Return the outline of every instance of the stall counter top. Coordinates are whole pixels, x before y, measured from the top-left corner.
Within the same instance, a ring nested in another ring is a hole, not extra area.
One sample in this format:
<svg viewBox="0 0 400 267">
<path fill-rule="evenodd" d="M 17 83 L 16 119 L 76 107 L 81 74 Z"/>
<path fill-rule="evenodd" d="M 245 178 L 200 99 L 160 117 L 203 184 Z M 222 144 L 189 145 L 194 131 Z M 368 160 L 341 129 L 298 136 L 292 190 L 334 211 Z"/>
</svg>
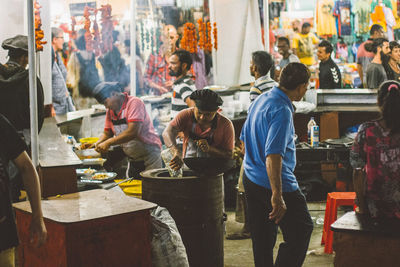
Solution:
<svg viewBox="0 0 400 267">
<path fill-rule="evenodd" d="M 379 107 L 376 105 L 349 105 L 345 104 L 347 105 L 331 105 L 317 106 L 315 110 L 311 111 L 315 113 L 322 112 L 379 112 Z"/>
<path fill-rule="evenodd" d="M 41 167 L 51 167 L 68 166 L 72 166 L 81 164 L 81 161 L 72 150 L 70 146 L 63 141 L 61 134 L 57 126 L 55 118 L 50 117 L 44 120 L 43 126 L 40 132 L 39 137 L 39 162 Z"/>
<path fill-rule="evenodd" d="M 157 205 L 153 203 L 139 199 L 127 196 L 122 192 L 111 190 L 95 189 L 97 190 L 92 190 L 52 197 L 47 200 L 42 200 L 41 203 L 44 218 L 61 223 L 71 223 L 85 221 L 107 217 L 155 208 Z M 13 207 L 27 213 L 31 213 L 31 208 L 29 202 L 27 201 L 13 204 Z"/>
</svg>

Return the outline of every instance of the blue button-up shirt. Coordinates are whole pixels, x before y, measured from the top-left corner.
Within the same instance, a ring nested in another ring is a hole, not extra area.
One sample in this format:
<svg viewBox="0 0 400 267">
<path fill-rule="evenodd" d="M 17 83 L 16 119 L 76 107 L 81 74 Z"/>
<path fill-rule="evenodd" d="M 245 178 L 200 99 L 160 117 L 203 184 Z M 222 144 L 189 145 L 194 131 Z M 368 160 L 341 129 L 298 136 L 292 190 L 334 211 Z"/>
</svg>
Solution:
<svg viewBox="0 0 400 267">
<path fill-rule="evenodd" d="M 255 100 L 250 108 L 247 119 L 243 127 L 240 139 L 244 142 L 246 150 L 244 160 L 244 168 L 246 176 L 254 183 L 269 189 L 271 189 L 271 187 L 266 168 L 266 159 L 269 154 L 280 154 L 282 157 L 282 192 L 292 192 L 298 189 L 298 184 L 296 178 L 293 173 L 296 163 L 293 116 L 294 108 L 288 96 L 276 86 L 272 90 L 261 95 Z"/>
</svg>

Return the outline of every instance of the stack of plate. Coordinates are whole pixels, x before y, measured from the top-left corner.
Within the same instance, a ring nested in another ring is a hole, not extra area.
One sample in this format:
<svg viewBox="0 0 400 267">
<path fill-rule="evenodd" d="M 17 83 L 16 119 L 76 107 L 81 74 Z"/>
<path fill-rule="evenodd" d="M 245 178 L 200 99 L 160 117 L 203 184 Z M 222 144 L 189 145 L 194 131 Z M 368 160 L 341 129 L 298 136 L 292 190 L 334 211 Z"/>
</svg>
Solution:
<svg viewBox="0 0 400 267">
<path fill-rule="evenodd" d="M 142 181 L 140 180 L 130 180 L 132 181 L 125 182 L 119 185 L 123 191 L 126 195 L 135 197 L 140 198 L 142 197 Z M 123 180 L 115 180 L 116 184 L 117 183 Z"/>
<path fill-rule="evenodd" d="M 85 183 L 105 183 L 113 181 L 114 179 L 117 175 L 117 173 L 113 172 L 104 172 L 89 168 L 85 168 L 87 169 L 76 169 L 76 173 L 79 178 L 80 176 L 80 182 Z"/>
</svg>

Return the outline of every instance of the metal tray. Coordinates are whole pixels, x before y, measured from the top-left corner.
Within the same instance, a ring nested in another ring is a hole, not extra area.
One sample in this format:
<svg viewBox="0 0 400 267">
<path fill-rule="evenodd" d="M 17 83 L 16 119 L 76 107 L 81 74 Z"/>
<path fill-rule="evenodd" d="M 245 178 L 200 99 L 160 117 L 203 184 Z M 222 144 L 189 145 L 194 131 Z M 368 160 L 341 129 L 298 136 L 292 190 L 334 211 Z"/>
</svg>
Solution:
<svg viewBox="0 0 400 267">
<path fill-rule="evenodd" d="M 104 183 L 112 181 L 116 178 L 117 174 L 118 173 L 112 172 L 96 172 L 95 174 L 89 177 L 84 177 L 86 178 L 81 179 L 81 182 L 86 183 Z M 107 177 L 103 178 L 96 178 L 94 177 L 98 176 L 100 175 L 104 175 Z"/>
</svg>

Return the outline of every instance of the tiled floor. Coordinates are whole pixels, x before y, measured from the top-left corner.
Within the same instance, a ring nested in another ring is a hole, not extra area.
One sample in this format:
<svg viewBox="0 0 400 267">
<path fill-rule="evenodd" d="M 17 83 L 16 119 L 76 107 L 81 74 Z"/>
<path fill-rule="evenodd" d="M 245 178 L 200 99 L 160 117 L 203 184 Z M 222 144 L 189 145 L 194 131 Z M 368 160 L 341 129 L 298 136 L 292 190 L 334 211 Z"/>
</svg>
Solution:
<svg viewBox="0 0 400 267">
<path fill-rule="evenodd" d="M 307 255 L 303 267 L 329 267 L 333 266 L 333 255 L 325 254 L 323 251 L 324 247 L 320 245 L 321 240 L 325 206 L 325 202 L 319 202 L 315 203 L 307 203 L 314 223 L 314 230 L 311 239 Z M 230 240 L 224 239 L 224 251 L 225 267 L 249 267 L 254 266 L 253 260 L 251 239 L 239 240 Z M 226 226 L 227 234 L 241 228 L 242 224 L 235 222 L 235 211 L 228 211 L 228 220 Z M 274 252 L 275 256 L 276 255 L 279 244 L 282 240 L 282 235 L 278 233 L 278 236 Z M 342 215 L 344 211 L 338 211 L 338 216 Z"/>
</svg>

